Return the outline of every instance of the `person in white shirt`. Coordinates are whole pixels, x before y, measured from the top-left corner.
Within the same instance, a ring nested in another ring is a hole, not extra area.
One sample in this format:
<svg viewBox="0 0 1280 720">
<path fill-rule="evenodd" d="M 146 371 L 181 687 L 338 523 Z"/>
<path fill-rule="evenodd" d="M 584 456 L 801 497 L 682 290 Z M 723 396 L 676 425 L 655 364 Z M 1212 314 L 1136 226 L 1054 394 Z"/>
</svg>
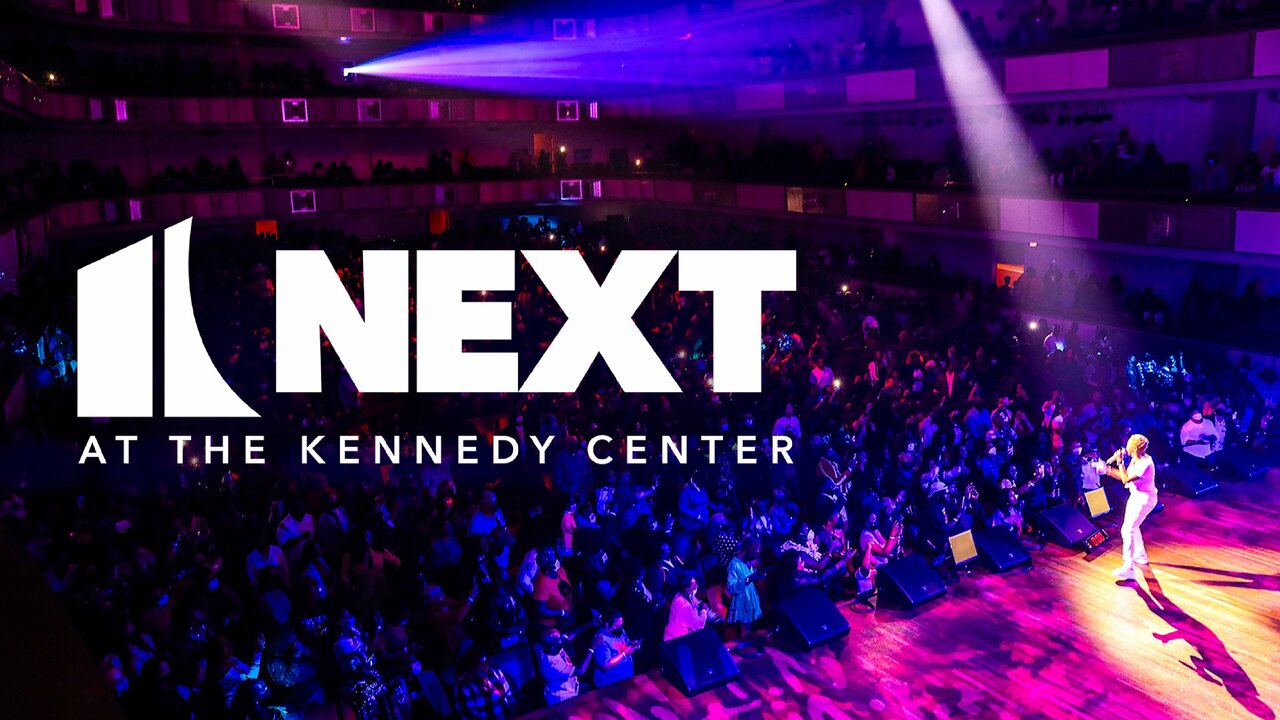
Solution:
<svg viewBox="0 0 1280 720">
<path fill-rule="evenodd" d="M 580 689 L 578 676 L 583 672 L 572 660 L 567 650 L 568 638 L 562 636 L 558 630 L 551 628 L 542 640 L 542 651 L 539 655 L 539 671 L 544 681 L 544 697 L 548 707 L 577 697 Z"/>
<path fill-rule="evenodd" d="M 818 357 L 811 373 L 811 383 L 816 385 L 819 390 L 824 390 L 833 384 L 834 380 L 834 373 L 832 369 L 826 366 L 824 358 Z"/>
<path fill-rule="evenodd" d="M 269 530 L 262 530 L 256 544 L 246 557 L 246 572 L 252 588 L 256 591 L 258 587 L 258 576 L 263 569 L 271 567 L 276 569 L 283 584 L 287 587 L 289 583 L 289 567 L 283 550 L 277 545 L 271 542 L 272 538 Z"/>
<path fill-rule="evenodd" d="M 292 548 L 299 543 L 311 540 L 315 534 L 315 522 L 313 516 L 305 511 L 305 507 L 300 499 L 294 498 L 289 502 L 289 511 L 281 520 L 276 529 L 276 540 L 278 545 L 287 550 Z"/>
<path fill-rule="evenodd" d="M 1147 452 L 1149 440 L 1141 434 L 1134 434 L 1129 437 L 1124 450 L 1118 450 L 1106 464 L 1099 463 L 1099 471 L 1123 482 L 1130 489 L 1130 497 L 1126 505 L 1125 515 L 1121 530 L 1123 545 L 1123 563 L 1112 573 L 1121 581 L 1136 580 L 1135 565 L 1148 565 L 1148 556 L 1143 542 L 1140 525 L 1156 506 L 1158 501 L 1155 480 L 1155 466 L 1153 458 Z M 1127 464 L 1123 462 L 1125 454 L 1129 456 Z"/>
<path fill-rule="evenodd" d="M 1204 422 L 1204 415 L 1200 412 L 1195 412 L 1187 422 L 1182 425 L 1180 432 L 1180 442 L 1183 452 L 1192 457 L 1202 461 L 1214 452 L 1217 441 L 1216 428 L 1211 424 Z"/>
<path fill-rule="evenodd" d="M 1046 356 L 1050 356 L 1057 352 L 1061 352 L 1065 351 L 1065 337 L 1061 331 L 1060 325 L 1054 324 L 1051 332 L 1046 336 L 1043 342 L 1044 351 Z"/>
<path fill-rule="evenodd" d="M 773 436 L 789 435 L 795 439 L 799 440 L 802 436 L 799 418 L 794 414 L 794 408 L 792 403 L 786 403 L 784 414 L 775 421 L 772 431 Z"/>
<path fill-rule="evenodd" d="M 696 579 L 690 574 L 682 578 L 679 588 L 671 603 L 669 619 L 664 631 L 664 642 L 701 630 L 715 617 L 707 605 L 697 598 L 698 587 Z"/>
</svg>

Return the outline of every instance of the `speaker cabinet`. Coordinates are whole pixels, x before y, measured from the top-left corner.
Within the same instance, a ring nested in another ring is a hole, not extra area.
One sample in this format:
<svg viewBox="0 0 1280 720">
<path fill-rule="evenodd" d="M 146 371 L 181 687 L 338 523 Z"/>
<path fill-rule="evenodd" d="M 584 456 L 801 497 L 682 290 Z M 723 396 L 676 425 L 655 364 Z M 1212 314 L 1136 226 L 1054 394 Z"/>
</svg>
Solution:
<svg viewBox="0 0 1280 720">
<path fill-rule="evenodd" d="M 886 602 L 905 608 L 913 608 L 945 596 L 946 588 L 944 581 L 922 555 L 909 555 L 879 567 L 877 573 L 881 602 Z"/>
<path fill-rule="evenodd" d="M 986 528 L 975 530 L 973 534 L 980 558 L 987 567 L 997 573 L 1002 573 L 1022 567 L 1029 567 L 1032 563 L 1032 558 L 1019 538 L 1015 536 L 1011 529 L 1003 528 Z"/>
<path fill-rule="evenodd" d="M 696 632 L 663 643 L 660 650 L 660 664 L 662 675 L 688 697 L 728 683 L 741 675 L 736 663 L 716 633 L 708 627 Z"/>
<path fill-rule="evenodd" d="M 1064 547 L 1071 548 L 1080 547 L 1085 539 L 1098 530 L 1091 521 L 1070 504 L 1064 503 L 1044 510 L 1039 516 L 1043 525 L 1042 530 L 1051 541 Z"/>
<path fill-rule="evenodd" d="M 1179 495 L 1191 498 L 1198 497 L 1218 489 L 1219 485 L 1216 478 L 1204 470 L 1188 463 L 1169 466 L 1161 470 L 1158 479 L 1163 482 L 1166 487 Z"/>
<path fill-rule="evenodd" d="M 790 639 L 805 650 L 810 650 L 818 646 L 849 634 L 850 628 L 848 621 L 832 600 L 819 590 L 808 589 L 779 603 L 782 629 Z"/>
<path fill-rule="evenodd" d="M 1231 447 L 1213 454 L 1209 459 L 1213 466 L 1215 473 L 1229 480 L 1246 481 L 1253 481 L 1265 478 L 1270 468 L 1270 459 L 1264 454 L 1242 447 Z"/>
</svg>

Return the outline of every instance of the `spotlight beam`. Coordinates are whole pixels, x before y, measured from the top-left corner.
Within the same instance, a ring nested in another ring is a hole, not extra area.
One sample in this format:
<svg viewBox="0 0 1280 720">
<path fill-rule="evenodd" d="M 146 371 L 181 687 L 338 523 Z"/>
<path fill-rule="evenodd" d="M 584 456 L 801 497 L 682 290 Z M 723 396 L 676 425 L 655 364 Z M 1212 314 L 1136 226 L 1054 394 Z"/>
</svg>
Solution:
<svg viewBox="0 0 1280 720">
<path fill-rule="evenodd" d="M 1023 194 L 1047 195 L 1047 184 L 1042 181 L 1045 175 L 1026 135 L 980 52 L 972 40 L 950 0 L 921 0 L 926 22 L 935 45 L 937 58 L 948 96 L 956 113 L 959 129 L 975 184 L 984 195 L 995 198 L 998 188 L 1013 185 Z"/>
</svg>

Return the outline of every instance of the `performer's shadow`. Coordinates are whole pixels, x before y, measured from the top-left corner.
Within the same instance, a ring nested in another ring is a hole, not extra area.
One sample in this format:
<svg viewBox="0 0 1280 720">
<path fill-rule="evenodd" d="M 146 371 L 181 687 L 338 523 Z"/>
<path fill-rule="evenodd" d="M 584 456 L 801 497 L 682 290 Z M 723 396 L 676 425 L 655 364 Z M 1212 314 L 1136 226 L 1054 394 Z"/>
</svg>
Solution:
<svg viewBox="0 0 1280 720">
<path fill-rule="evenodd" d="M 1146 591 L 1138 582 L 1131 584 L 1150 610 L 1174 629 L 1168 633 L 1152 633 L 1155 638 L 1166 644 L 1178 639 L 1186 641 L 1200 657 L 1193 657 L 1191 663 L 1182 662 L 1206 681 L 1223 686 L 1244 709 L 1264 720 L 1275 720 L 1276 714 L 1260 697 L 1257 688 L 1247 673 L 1232 656 L 1218 636 L 1208 627 L 1184 611 L 1165 595 L 1153 571 L 1148 567 L 1143 570 L 1147 585 Z"/>
<path fill-rule="evenodd" d="M 1189 570 L 1224 578 L 1220 580 L 1200 580 L 1196 581 L 1200 585 L 1280 592 L 1280 574 L 1270 575 L 1259 573 L 1251 573 L 1196 566 L 1173 564 L 1161 564 L 1166 567 Z"/>
</svg>

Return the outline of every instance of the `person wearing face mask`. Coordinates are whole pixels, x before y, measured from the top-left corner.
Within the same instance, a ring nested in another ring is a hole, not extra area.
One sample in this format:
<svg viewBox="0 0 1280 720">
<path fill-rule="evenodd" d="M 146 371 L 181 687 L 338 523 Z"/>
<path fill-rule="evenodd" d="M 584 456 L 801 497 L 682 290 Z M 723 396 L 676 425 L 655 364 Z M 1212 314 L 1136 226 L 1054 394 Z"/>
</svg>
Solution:
<svg viewBox="0 0 1280 720">
<path fill-rule="evenodd" d="M 1088 464 L 1084 460 L 1082 442 L 1076 441 L 1072 443 L 1070 452 L 1067 456 L 1062 475 L 1062 492 L 1065 500 L 1075 505 L 1081 504 L 1083 497 L 1083 486 L 1085 470 Z"/>
<path fill-rule="evenodd" d="M 1212 422 L 1206 420 L 1204 412 L 1194 412 L 1187 422 L 1183 424 L 1180 430 L 1180 443 L 1184 456 L 1197 464 L 1204 464 L 1209 456 L 1213 453 L 1218 441 L 1216 429 Z"/>
<path fill-rule="evenodd" d="M 777 436 L 787 435 L 796 440 L 800 439 L 802 435 L 800 422 L 794 411 L 794 407 L 792 403 L 786 403 L 783 414 L 777 418 L 773 426 L 772 435 Z"/>
<path fill-rule="evenodd" d="M 760 540 L 754 536 L 747 536 L 742 540 L 727 570 L 726 591 L 728 598 L 728 607 L 727 622 L 739 624 L 740 630 L 740 637 L 744 638 L 751 632 L 751 625 L 761 617 L 762 610 L 758 593 L 754 580 L 762 574 L 754 565 L 758 562 L 760 551 Z"/>
<path fill-rule="evenodd" d="M 877 515 L 873 512 L 868 515 L 859 538 L 859 547 L 866 564 L 873 569 L 887 562 L 894 557 L 902 537 L 903 528 L 901 522 L 895 522 L 890 532 L 888 539 L 884 537 L 879 528 Z"/>
<path fill-rule="evenodd" d="M 1004 504 L 993 512 L 989 522 L 992 528 L 1007 527 L 1014 536 L 1021 536 L 1025 529 L 1020 500 L 1015 490 L 1010 489 L 1007 494 Z"/>
<path fill-rule="evenodd" d="M 538 672 L 544 683 L 544 698 L 547 705 L 552 706 L 577 697 L 580 691 L 579 676 L 586 670 L 585 665 L 581 668 L 574 663 L 568 651 L 568 645 L 571 638 L 561 634 L 557 629 L 550 629 L 539 644 L 540 651 L 538 655 Z"/>
<path fill-rule="evenodd" d="M 698 587 L 696 578 L 691 575 L 685 575 L 678 585 L 679 589 L 672 601 L 669 618 L 663 634 L 663 641 L 669 641 L 703 629 L 707 624 L 718 619 L 705 602 L 697 597 Z"/>
<path fill-rule="evenodd" d="M 547 551 L 539 559 L 539 572 L 534 581 L 533 599 L 536 605 L 537 616 L 542 624 L 549 627 L 566 624 L 572 617 L 572 594 L 566 571 L 554 553 Z"/>
<path fill-rule="evenodd" d="M 686 479 L 679 495 L 677 525 L 681 530 L 697 530 L 706 525 L 708 518 L 708 496 L 695 477 L 690 475 Z"/>
<path fill-rule="evenodd" d="M 827 568 L 829 559 L 820 549 L 815 532 L 807 525 L 802 523 L 797 526 L 791 539 L 783 543 L 780 549 L 781 553 L 794 552 L 800 557 L 799 573 L 809 578 L 820 578 Z"/>
<path fill-rule="evenodd" d="M 640 643 L 630 641 L 625 630 L 622 613 L 618 609 L 610 607 L 606 611 L 603 618 L 603 626 L 593 640 L 589 653 L 588 659 L 592 666 L 592 682 L 597 689 L 632 678 L 634 674 L 633 656 L 639 649 Z"/>
</svg>

